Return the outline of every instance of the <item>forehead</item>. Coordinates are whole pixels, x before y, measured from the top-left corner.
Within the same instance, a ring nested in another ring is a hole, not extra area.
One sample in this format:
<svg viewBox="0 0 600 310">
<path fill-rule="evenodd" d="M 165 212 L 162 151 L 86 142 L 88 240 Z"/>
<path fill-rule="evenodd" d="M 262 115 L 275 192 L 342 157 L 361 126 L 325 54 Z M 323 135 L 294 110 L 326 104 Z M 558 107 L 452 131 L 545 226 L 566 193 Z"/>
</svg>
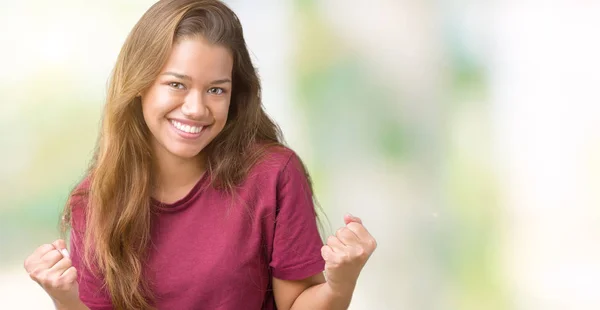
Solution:
<svg viewBox="0 0 600 310">
<path fill-rule="evenodd" d="M 168 72 L 167 71 L 189 76 L 196 81 L 210 80 L 226 78 L 231 78 L 233 63 L 233 58 L 229 49 L 220 45 L 212 44 L 201 38 L 194 38 L 177 41 L 172 48 L 171 53 L 166 63 L 160 73 Z"/>
</svg>

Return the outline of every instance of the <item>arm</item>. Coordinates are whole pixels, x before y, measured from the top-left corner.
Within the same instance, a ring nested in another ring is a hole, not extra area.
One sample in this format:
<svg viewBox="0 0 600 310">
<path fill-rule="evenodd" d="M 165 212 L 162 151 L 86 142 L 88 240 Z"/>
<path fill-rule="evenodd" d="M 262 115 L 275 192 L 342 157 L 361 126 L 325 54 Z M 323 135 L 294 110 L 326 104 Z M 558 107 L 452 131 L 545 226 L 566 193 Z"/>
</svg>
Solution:
<svg viewBox="0 0 600 310">
<path fill-rule="evenodd" d="M 320 309 L 343 310 L 349 307 L 352 296 L 359 274 L 376 247 L 375 240 L 364 227 L 361 220 L 350 215 L 345 215 L 346 226 L 338 230 L 335 236 L 330 236 L 326 245 L 322 247 L 321 254 L 325 261 L 325 267 L 328 277 L 326 282 L 322 273 L 300 281 L 287 281 L 274 278 L 273 283 L 274 295 L 278 308 L 295 310 L 308 309 Z"/>
<path fill-rule="evenodd" d="M 349 305 L 359 273 L 376 246 L 375 240 L 363 226 L 361 220 L 348 214 L 344 219 L 346 226 L 338 230 L 335 235 L 328 238 L 326 246 L 322 243 L 316 223 L 312 195 L 301 162 L 293 155 L 281 174 L 278 184 L 278 212 L 274 230 L 273 247 L 270 265 L 273 278 L 273 292 L 278 309 L 347 309 Z M 327 280 L 323 275 L 324 268 Z"/>
<path fill-rule="evenodd" d="M 309 309 L 313 309 L 317 310 L 322 309 L 332 310 L 343 309 L 348 309 L 352 295 L 352 290 L 337 293 L 333 291 L 329 285 L 325 282 L 325 278 L 322 273 L 318 274 L 303 280 L 293 281 L 273 278 L 273 286 L 276 303 L 279 309 L 288 310 Z"/>
<path fill-rule="evenodd" d="M 290 310 L 309 309 L 343 310 L 348 309 L 352 297 L 353 289 L 342 292 L 334 292 L 327 283 L 323 283 L 311 287 L 307 289 L 299 296 Z"/>
<path fill-rule="evenodd" d="M 77 269 L 73 265 L 64 240 L 60 239 L 50 244 L 44 244 L 34 251 L 25 261 L 24 266 L 32 280 L 36 281 L 48 294 L 55 305 L 56 309 L 75 310 L 84 310 L 88 308 L 83 304 L 79 298 L 79 292 L 77 278 Z"/>
<path fill-rule="evenodd" d="M 76 301 L 78 302 L 68 305 L 62 304 L 55 301 L 54 303 L 57 310 L 91 310 L 80 300 Z"/>
</svg>

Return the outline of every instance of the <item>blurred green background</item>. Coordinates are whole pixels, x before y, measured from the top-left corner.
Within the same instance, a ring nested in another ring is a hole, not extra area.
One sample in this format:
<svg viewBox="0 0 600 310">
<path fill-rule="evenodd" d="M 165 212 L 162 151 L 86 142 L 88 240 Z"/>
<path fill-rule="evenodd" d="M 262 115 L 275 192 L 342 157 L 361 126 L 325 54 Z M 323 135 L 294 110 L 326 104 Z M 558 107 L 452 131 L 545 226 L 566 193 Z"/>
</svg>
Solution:
<svg viewBox="0 0 600 310">
<path fill-rule="evenodd" d="M 600 25 L 600 4 L 593 2 L 558 2 L 452 1 L 229 0 L 244 26 L 247 43 L 263 82 L 264 106 L 282 127 L 288 143 L 305 160 L 314 179 L 317 196 L 335 230 L 346 211 L 361 217 L 380 244 L 362 274 L 350 309 L 600 309 L 600 248 L 600 191 L 600 96 L 595 89 L 600 82 L 600 42 L 595 38 Z M 0 199 L 0 309 L 52 309 L 52 303 L 23 270 L 22 261 L 35 247 L 58 238 L 58 218 L 68 193 L 85 172 L 96 141 L 107 78 L 128 31 L 154 1 L 81 1 L 0 1 Z"/>
</svg>

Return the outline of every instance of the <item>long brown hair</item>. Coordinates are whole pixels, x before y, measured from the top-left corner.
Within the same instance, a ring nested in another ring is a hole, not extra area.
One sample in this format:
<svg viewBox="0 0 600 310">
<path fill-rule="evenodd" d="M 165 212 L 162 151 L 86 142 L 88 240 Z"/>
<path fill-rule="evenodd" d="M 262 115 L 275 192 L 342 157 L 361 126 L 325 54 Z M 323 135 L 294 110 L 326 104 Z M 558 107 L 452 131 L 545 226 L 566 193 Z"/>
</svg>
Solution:
<svg viewBox="0 0 600 310">
<path fill-rule="evenodd" d="M 162 0 L 152 6 L 141 18 L 131 31 L 120 52 L 110 80 L 98 143 L 88 174 L 90 182 L 89 188 L 82 191 L 73 190 L 71 196 L 84 195 L 87 199 L 84 245 L 84 261 L 87 266 L 94 265 L 102 276 L 116 309 L 152 309 L 152 294 L 143 276 L 144 256 L 150 242 L 152 171 L 152 154 L 149 142 L 150 133 L 143 119 L 139 94 L 153 83 L 169 56 L 173 45 L 180 40 L 201 36 L 212 43 L 227 47 L 232 52 L 234 61 L 232 77 L 233 83 L 230 108 L 227 123 L 223 130 L 203 151 L 206 156 L 208 172 L 215 187 L 231 193 L 244 178 L 251 167 L 264 154 L 267 147 L 283 144 L 280 131 L 263 110 L 260 94 L 260 82 L 246 47 L 241 24 L 236 15 L 222 2 L 215 0 Z M 71 205 L 69 201 L 64 210 L 62 224 L 64 233 L 71 225 Z"/>
</svg>

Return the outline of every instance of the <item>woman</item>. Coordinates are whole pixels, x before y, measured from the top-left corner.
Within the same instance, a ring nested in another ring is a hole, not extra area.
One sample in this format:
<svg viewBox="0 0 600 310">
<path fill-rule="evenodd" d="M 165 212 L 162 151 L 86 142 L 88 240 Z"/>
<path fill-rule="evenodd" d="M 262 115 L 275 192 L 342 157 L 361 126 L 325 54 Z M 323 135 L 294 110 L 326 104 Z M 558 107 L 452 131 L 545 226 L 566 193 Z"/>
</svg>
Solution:
<svg viewBox="0 0 600 310">
<path fill-rule="evenodd" d="M 239 20 L 227 6 L 217 0 L 162 0 L 151 7 L 134 27 L 123 46 L 111 78 L 98 147 L 88 175 L 73 192 L 65 208 L 63 219 L 64 227 L 71 227 L 71 250 L 70 255 L 63 240 L 40 246 L 25 262 L 26 270 L 50 295 L 58 309 L 344 309 L 348 307 L 359 273 L 377 244 L 358 219 L 347 214 L 344 226 L 323 245 L 318 233 L 310 180 L 299 158 L 282 144 L 278 129 L 261 107 L 260 83 L 248 53 Z"/>
</svg>

